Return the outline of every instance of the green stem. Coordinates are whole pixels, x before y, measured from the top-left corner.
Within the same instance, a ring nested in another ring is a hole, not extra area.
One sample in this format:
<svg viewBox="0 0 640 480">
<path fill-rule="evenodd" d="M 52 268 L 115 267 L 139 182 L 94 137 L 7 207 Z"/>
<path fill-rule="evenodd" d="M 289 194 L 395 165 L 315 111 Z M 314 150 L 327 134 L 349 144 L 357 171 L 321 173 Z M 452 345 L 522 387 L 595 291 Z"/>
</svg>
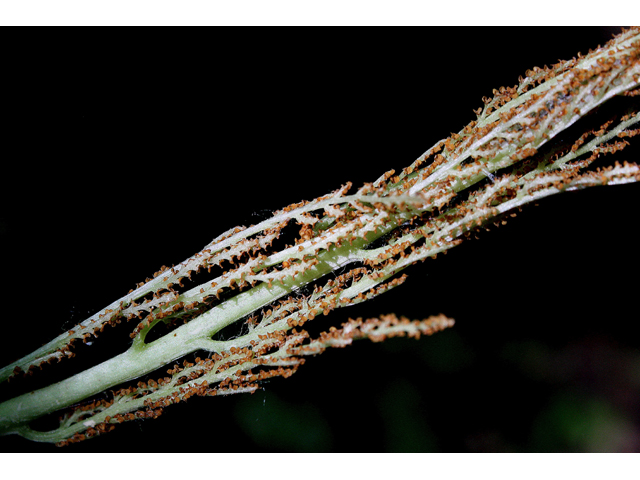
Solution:
<svg viewBox="0 0 640 480">
<path fill-rule="evenodd" d="M 214 344 L 210 339 L 212 335 L 241 318 L 271 303 L 281 297 L 347 264 L 360 259 L 359 251 L 364 246 L 397 226 L 397 222 L 392 222 L 369 235 L 367 240 L 360 239 L 318 255 L 319 263 L 293 279 L 289 277 L 282 284 L 276 283 L 269 287 L 265 284 L 261 284 L 228 300 L 150 344 L 137 343 L 121 354 L 62 381 L 0 403 L 0 434 L 20 433 L 30 421 L 79 402 L 91 396 L 127 381 L 143 376 L 185 355 Z"/>
</svg>

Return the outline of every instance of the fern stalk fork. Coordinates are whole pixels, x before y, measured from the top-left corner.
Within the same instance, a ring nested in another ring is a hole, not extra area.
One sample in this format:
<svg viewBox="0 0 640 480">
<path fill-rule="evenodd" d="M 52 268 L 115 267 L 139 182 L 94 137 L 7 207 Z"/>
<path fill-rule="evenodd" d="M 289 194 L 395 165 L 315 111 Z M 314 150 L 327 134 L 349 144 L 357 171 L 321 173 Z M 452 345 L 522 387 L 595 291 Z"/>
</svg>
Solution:
<svg viewBox="0 0 640 480">
<path fill-rule="evenodd" d="M 454 320 L 442 314 L 415 321 L 390 313 L 367 319 L 356 318 L 314 337 L 300 327 L 341 307 L 357 305 L 403 284 L 407 278 L 406 268 L 454 248 L 475 231 L 502 221 L 524 206 L 551 195 L 596 186 L 637 182 L 640 178 L 638 164 L 617 161 L 608 167 L 593 168 L 597 159 L 619 153 L 640 133 L 637 97 L 640 92 L 640 29 L 629 29 L 591 53 L 547 67 L 528 70 L 516 86 L 497 89 L 476 112 L 477 120 L 438 142 L 400 172 L 388 171 L 373 182 L 359 186 L 348 183 L 325 196 L 287 206 L 254 225 L 235 227 L 218 236 L 198 252 L 177 265 L 163 268 L 137 287 L 31 353 L 0 369 L 0 382 L 17 382 L 48 364 L 72 361 L 75 343 L 92 341 L 107 327 L 129 327 L 130 346 L 113 357 L 61 381 L 11 398 L 0 404 L 0 434 L 17 434 L 31 440 L 67 445 L 107 433 L 123 422 L 160 416 L 166 407 L 194 396 L 215 396 L 254 392 L 271 377 L 289 377 L 310 357 L 333 347 L 345 347 L 360 338 L 381 341 L 394 336 L 422 337 L 452 326 Z M 36 429 L 31 423 L 56 411 L 61 415 L 59 426 L 49 430 Z M 621 107 L 615 111 L 602 108 L 614 101 Z M 220 333 L 236 327 L 230 339 Z"/>
</svg>

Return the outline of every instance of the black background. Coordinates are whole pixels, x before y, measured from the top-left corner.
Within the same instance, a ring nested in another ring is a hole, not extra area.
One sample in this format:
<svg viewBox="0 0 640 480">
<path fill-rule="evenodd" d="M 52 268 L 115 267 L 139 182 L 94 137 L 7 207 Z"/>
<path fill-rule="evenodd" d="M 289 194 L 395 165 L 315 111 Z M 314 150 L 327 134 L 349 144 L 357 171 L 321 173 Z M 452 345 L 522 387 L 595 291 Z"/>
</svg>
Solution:
<svg viewBox="0 0 640 480">
<path fill-rule="evenodd" d="M 0 221 L 2 272 L 0 363 L 7 363 L 30 351 L 116 299 L 164 265 L 178 264 L 229 227 L 257 223 L 270 210 L 327 193 L 347 182 L 373 181 L 387 170 L 404 168 L 436 141 L 465 126 L 494 87 L 514 85 L 526 69 L 569 58 L 605 42 L 618 29 L 431 29 L 403 30 L 312 31 L 216 30 L 173 39 L 174 34 L 100 35 L 81 31 L 69 39 L 43 38 L 37 48 L 27 48 L 19 37 L 5 61 L 6 85 L 2 107 L 3 185 Z M 379 344 L 364 342 L 311 359 L 290 380 L 276 379 L 253 395 L 195 399 L 166 409 L 161 419 L 121 425 L 112 433 L 62 451 L 637 451 L 640 447 L 640 356 L 637 320 L 637 184 L 564 194 L 528 208 L 508 223 L 408 271 L 409 281 L 376 300 L 316 319 L 327 329 L 352 317 L 394 312 L 416 319 L 441 312 L 457 320 L 455 328 L 421 340 L 395 339 Z M 0 436 L 0 451 L 58 451 L 55 446 Z M 98 351 L 116 335 L 109 333 L 82 352 Z M 619 158 L 637 162 L 637 149 L 625 151 Z"/>
</svg>

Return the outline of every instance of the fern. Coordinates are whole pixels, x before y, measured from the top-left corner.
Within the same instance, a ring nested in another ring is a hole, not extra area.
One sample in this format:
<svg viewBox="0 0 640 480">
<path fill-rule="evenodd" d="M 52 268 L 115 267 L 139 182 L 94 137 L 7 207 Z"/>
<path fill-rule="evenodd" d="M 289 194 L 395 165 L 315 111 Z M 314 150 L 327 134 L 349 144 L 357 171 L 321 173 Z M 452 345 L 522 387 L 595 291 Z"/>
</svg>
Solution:
<svg viewBox="0 0 640 480">
<path fill-rule="evenodd" d="M 6 401 L 0 407 L 0 430 L 32 439 L 64 445 L 100 435 L 129 420 L 158 417 L 166 407 L 194 396 L 215 396 L 257 391 L 268 378 L 292 375 L 309 357 L 332 347 L 350 345 L 354 339 L 369 338 L 375 341 L 392 336 L 429 334 L 452 325 L 452 319 L 436 315 L 420 321 L 401 319 L 392 314 L 347 321 L 340 327 L 312 337 L 300 328 L 318 317 L 374 298 L 406 282 L 405 268 L 457 246 L 462 239 L 505 218 L 522 207 L 556 193 L 594 186 L 636 182 L 640 175 L 637 165 L 617 162 L 606 168 L 596 167 L 598 158 L 621 151 L 638 131 L 638 115 L 633 98 L 640 76 L 638 30 L 629 30 L 603 49 L 553 67 L 528 71 L 517 87 L 497 90 L 477 113 L 477 120 L 438 143 L 401 171 L 387 173 L 371 184 L 357 185 L 347 184 L 325 196 L 280 209 L 252 226 L 229 229 L 187 260 L 171 268 L 165 267 L 127 294 L 71 328 L 41 348 L 0 370 L 1 379 L 21 382 L 21 376 L 75 356 L 75 344 L 92 340 L 107 328 L 128 322 L 131 346 L 123 352 L 64 381 Z M 213 203 L 211 212 L 189 214 L 174 221 L 184 224 L 185 234 L 213 221 L 219 207 L 245 197 L 239 169 L 234 177 L 237 186 L 228 197 Z M 63 408 L 61 424 L 48 432 L 31 427 L 30 422 Z M 182 192 L 181 185 L 148 194 L 150 204 L 162 208 L 160 200 Z M 310 174 L 301 171 L 288 173 L 283 185 Z M 186 187 L 207 179 L 191 175 Z M 598 107 L 618 101 L 615 111 Z M 199 358 L 174 361 L 200 351 Z M 238 321 L 243 327 L 227 333 Z M 108 396 L 91 397 L 118 388 Z M 269 195 L 269 184 L 259 194 Z"/>
</svg>

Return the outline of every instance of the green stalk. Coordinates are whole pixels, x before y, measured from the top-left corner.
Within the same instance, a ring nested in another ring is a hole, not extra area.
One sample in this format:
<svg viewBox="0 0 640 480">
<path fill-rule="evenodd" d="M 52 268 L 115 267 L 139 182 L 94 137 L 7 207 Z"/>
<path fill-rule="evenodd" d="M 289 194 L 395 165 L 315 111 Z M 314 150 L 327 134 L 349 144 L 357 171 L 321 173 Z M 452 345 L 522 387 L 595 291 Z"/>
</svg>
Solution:
<svg viewBox="0 0 640 480">
<path fill-rule="evenodd" d="M 396 227 L 398 223 L 392 223 L 370 234 L 367 241 L 358 241 L 319 255 L 320 263 L 293 279 L 289 278 L 283 284 L 275 283 L 271 287 L 261 284 L 224 302 L 170 333 L 148 344 L 136 342 L 125 352 L 62 381 L 0 403 L 0 435 L 25 431 L 24 426 L 35 419 L 74 404 L 117 385 L 143 376 L 188 354 L 207 347 L 215 349 L 216 342 L 211 341 L 211 337 L 227 326 L 301 287 L 320 278 L 330 272 L 360 258 L 357 252 L 364 246 Z M 58 441 L 65 438 L 63 431 L 51 441 Z"/>
</svg>

